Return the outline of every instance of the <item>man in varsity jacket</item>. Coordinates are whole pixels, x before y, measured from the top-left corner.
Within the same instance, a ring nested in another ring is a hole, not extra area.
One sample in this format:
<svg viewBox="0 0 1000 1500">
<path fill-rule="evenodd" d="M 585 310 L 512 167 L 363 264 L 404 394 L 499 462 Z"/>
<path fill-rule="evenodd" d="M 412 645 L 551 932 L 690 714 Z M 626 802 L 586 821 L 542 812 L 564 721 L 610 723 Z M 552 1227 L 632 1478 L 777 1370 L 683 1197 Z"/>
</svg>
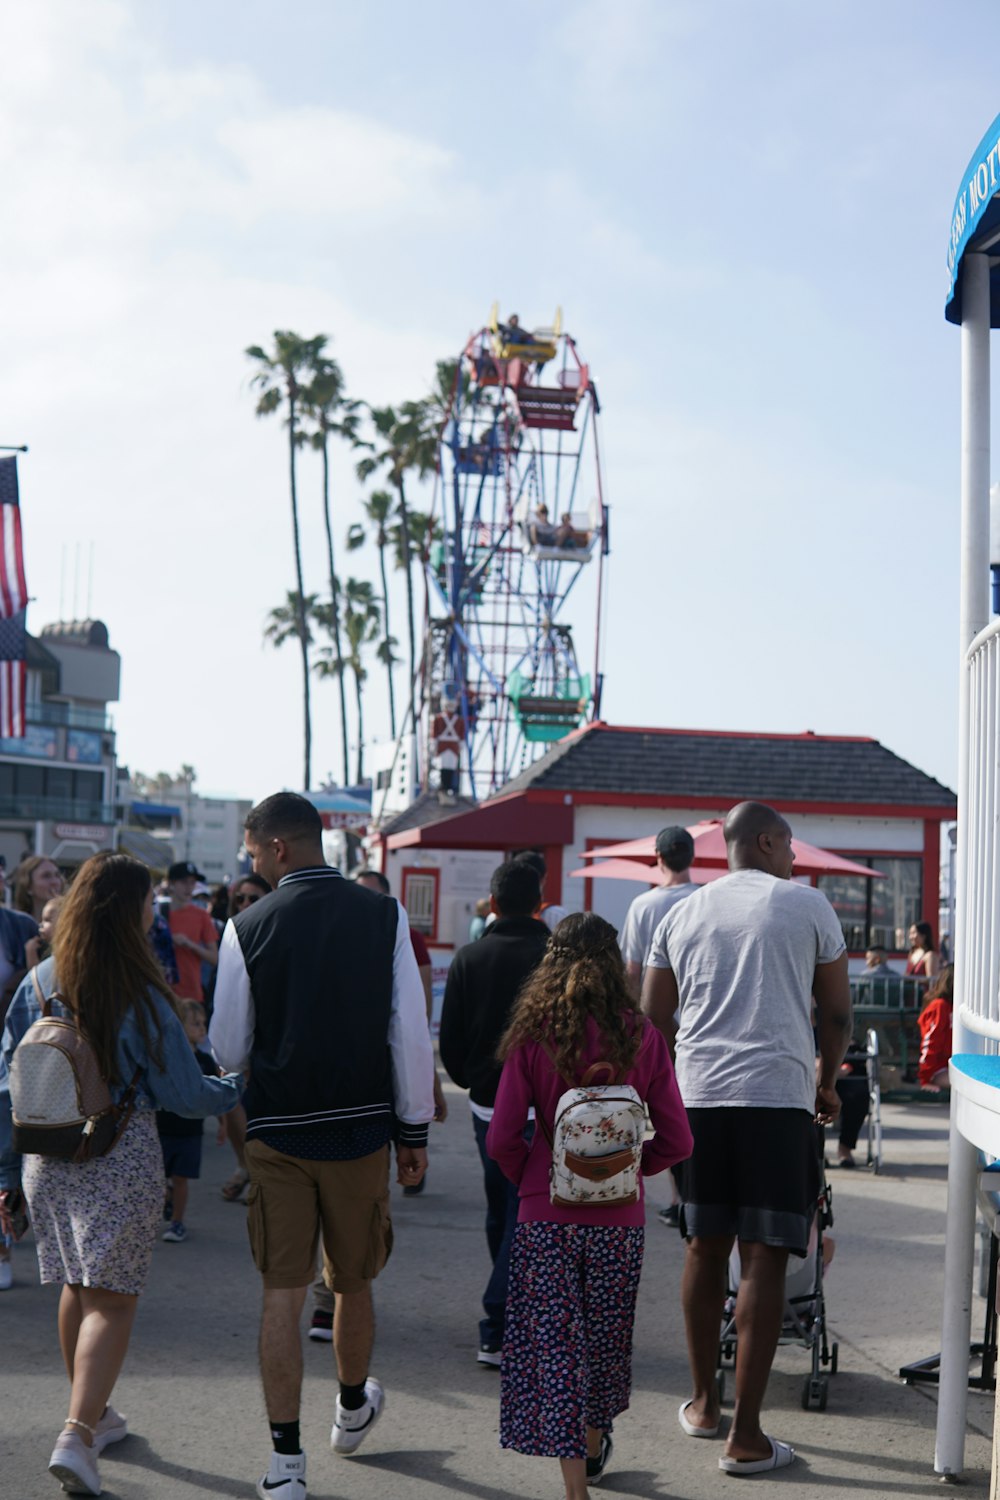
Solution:
<svg viewBox="0 0 1000 1500">
<path fill-rule="evenodd" d="M 321 817 L 307 798 L 281 792 L 256 805 L 245 820 L 245 844 L 255 869 L 276 888 L 229 923 L 223 933 L 210 1039 L 219 1062 L 229 1069 L 251 1069 L 244 1104 L 247 1113 L 248 1225 L 252 1250 L 264 1287 L 260 1348 L 262 1378 L 274 1452 L 257 1494 L 287 1500 L 306 1500 L 305 1457 L 298 1438 L 303 1352 L 299 1324 L 304 1300 L 315 1273 L 316 1244 L 320 1234 L 336 1300 L 334 1343 L 340 1386 L 330 1446 L 342 1456 L 354 1453 L 382 1412 L 384 1392 L 368 1372 L 375 1330 L 370 1285 L 388 1258 L 392 1240 L 389 1213 L 389 1141 L 395 1133 L 398 1180 L 405 1186 L 418 1184 L 426 1169 L 427 1126 L 434 1114 L 434 1069 L 422 988 L 409 937 L 406 914 L 397 902 L 345 880 L 323 860 Z"/>
</svg>

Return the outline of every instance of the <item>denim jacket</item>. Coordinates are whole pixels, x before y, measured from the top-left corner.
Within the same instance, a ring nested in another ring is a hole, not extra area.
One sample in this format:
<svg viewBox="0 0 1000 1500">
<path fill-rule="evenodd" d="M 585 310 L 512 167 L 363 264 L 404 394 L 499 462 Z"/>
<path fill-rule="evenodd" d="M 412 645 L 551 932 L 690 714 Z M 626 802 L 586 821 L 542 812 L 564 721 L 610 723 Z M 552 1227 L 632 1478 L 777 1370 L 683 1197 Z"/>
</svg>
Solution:
<svg viewBox="0 0 1000 1500">
<path fill-rule="evenodd" d="M 196 1118 L 228 1112 L 239 1102 L 243 1087 L 242 1074 L 234 1073 L 221 1078 L 203 1076 L 180 1020 L 167 1001 L 155 991 L 151 994 L 161 1028 L 162 1068 L 148 1055 L 133 1007 L 126 1012 L 118 1037 L 117 1060 L 120 1082 L 110 1088 L 116 1103 L 125 1092 L 138 1068 L 135 1110 L 168 1109 L 183 1117 Z M 30 972 L 21 983 L 10 1005 L 0 1047 L 0 1191 L 20 1185 L 20 1157 L 12 1150 L 12 1121 L 9 1088 L 9 1072 L 12 1055 L 30 1025 L 42 1015 Z M 52 958 L 39 965 L 36 971 L 43 994 L 49 996 L 57 989 Z M 65 1014 L 57 1000 L 52 1007 L 53 1014 Z"/>
</svg>

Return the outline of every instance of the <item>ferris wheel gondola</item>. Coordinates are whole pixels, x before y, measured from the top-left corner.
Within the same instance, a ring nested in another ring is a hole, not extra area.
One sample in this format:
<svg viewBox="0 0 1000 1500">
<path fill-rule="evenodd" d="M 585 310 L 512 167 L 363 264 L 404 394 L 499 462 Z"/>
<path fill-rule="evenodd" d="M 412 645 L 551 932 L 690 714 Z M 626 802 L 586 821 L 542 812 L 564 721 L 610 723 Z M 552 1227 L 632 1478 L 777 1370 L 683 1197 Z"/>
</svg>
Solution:
<svg viewBox="0 0 1000 1500">
<path fill-rule="evenodd" d="M 539 753 L 599 712 L 602 681 L 600 659 L 604 563 L 609 551 L 608 510 L 602 482 L 598 396 L 590 371 L 558 314 L 549 328 L 526 330 L 514 314 L 502 323 L 495 304 L 488 323 L 469 338 L 458 362 L 451 407 L 441 433 L 435 507 L 439 536 L 426 565 L 429 604 L 419 707 L 425 785 L 481 798 L 496 791 Z M 585 620 L 593 627 L 593 669 L 581 669 L 573 626 Z"/>
</svg>

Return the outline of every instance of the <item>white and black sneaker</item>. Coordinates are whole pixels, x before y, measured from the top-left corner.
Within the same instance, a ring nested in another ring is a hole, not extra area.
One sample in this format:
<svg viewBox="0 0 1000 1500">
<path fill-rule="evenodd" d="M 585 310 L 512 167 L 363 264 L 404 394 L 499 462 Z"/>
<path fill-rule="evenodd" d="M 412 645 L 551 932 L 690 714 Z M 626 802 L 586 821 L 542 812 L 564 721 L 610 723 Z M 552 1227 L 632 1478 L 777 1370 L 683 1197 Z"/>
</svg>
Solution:
<svg viewBox="0 0 1000 1500">
<path fill-rule="evenodd" d="M 477 1356 L 477 1362 L 481 1365 L 499 1370 L 501 1366 L 502 1352 L 502 1346 L 485 1342 L 480 1344 Z"/>
<path fill-rule="evenodd" d="M 256 1484 L 257 1493 L 261 1500 L 306 1500 L 307 1492 L 305 1476 L 306 1470 L 306 1457 L 303 1451 L 294 1455 L 272 1452 L 268 1471 Z"/>
<path fill-rule="evenodd" d="M 335 1421 L 331 1431 L 331 1448 L 341 1456 L 351 1456 L 367 1437 L 384 1409 L 385 1399 L 383 1388 L 376 1379 L 369 1377 L 365 1383 L 365 1403 L 360 1409 L 347 1411 L 337 1397 Z"/>
</svg>

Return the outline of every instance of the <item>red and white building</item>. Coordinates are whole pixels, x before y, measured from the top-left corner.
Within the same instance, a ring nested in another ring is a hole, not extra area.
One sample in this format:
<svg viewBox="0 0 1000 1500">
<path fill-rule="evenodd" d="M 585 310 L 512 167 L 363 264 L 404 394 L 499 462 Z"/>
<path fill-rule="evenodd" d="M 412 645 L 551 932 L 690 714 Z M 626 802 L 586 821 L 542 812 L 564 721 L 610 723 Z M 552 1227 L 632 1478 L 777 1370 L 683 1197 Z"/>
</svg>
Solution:
<svg viewBox="0 0 1000 1500">
<path fill-rule="evenodd" d="M 906 932 L 912 920 L 928 920 L 938 937 L 941 828 L 956 815 L 955 793 L 869 737 L 619 727 L 596 721 L 567 736 L 495 796 L 481 805 L 429 792 L 379 830 L 382 866 L 443 970 L 467 937 L 476 899 L 488 893 L 490 872 L 505 858 L 524 847 L 542 850 L 549 868 L 545 899 L 573 910 L 594 909 L 618 925 L 642 885 L 620 880 L 570 878 L 585 851 L 653 833 L 663 826 L 723 817 L 741 799 L 762 800 L 782 812 L 802 839 L 878 869 L 886 878 L 823 876 L 818 881 L 840 914 L 856 968 L 869 942 L 881 942 L 898 961 L 906 957 Z"/>
</svg>

